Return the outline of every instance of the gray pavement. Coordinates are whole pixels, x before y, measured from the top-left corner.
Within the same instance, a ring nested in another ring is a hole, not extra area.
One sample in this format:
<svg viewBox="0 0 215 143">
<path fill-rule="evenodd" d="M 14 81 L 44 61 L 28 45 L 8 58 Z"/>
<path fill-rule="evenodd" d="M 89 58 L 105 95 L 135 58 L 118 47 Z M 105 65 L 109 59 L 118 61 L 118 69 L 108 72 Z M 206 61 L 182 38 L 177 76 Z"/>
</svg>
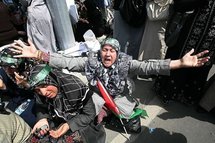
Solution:
<svg viewBox="0 0 215 143">
<path fill-rule="evenodd" d="M 175 102 L 171 103 L 167 106 L 162 103 L 155 94 L 152 88 L 154 81 L 149 82 L 145 81 L 135 80 L 136 90 L 134 94 L 135 97 L 140 98 L 140 102 L 142 103 L 142 107 L 148 112 L 149 117 L 141 120 L 142 128 L 142 132 L 139 134 L 133 134 L 125 135 L 127 134 L 120 133 L 107 129 L 106 128 L 107 134 L 107 143 L 215 143 L 215 116 L 211 114 L 207 113 L 197 113 L 194 107 L 186 106 L 182 104 Z"/>
</svg>

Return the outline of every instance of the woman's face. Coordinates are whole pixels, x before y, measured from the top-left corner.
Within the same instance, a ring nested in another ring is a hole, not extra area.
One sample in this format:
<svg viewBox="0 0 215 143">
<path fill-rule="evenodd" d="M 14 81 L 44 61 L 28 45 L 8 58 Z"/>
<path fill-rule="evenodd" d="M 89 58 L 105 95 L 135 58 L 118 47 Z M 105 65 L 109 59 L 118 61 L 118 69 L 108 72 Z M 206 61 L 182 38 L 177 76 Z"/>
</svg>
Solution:
<svg viewBox="0 0 215 143">
<path fill-rule="evenodd" d="M 106 45 L 102 48 L 101 53 L 101 57 L 103 65 L 107 68 L 111 67 L 113 65 L 117 58 L 117 52 L 113 47 L 109 45 Z"/>
<path fill-rule="evenodd" d="M 35 90 L 38 94 L 49 98 L 53 98 L 56 97 L 56 96 L 58 92 L 58 88 L 56 86 L 52 85 L 39 85 L 41 86 L 37 86 L 35 89 Z"/>
</svg>

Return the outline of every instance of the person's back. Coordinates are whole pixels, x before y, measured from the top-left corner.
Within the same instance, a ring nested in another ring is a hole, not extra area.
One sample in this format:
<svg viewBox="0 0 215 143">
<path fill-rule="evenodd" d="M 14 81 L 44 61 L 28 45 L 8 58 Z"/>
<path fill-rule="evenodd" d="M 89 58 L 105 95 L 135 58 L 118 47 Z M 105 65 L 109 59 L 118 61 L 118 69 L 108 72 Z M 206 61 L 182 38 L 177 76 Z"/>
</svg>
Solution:
<svg viewBox="0 0 215 143">
<path fill-rule="evenodd" d="M 3 101 L 8 103 L 5 107 L 14 112 L 17 110 L 20 105 L 29 99 L 30 99 L 30 102 L 26 109 L 18 115 L 24 119 L 30 126 L 33 126 L 35 122 L 34 107 L 34 95 L 33 91 L 29 90 L 30 89 L 25 89 L 20 86 L 18 86 L 16 80 L 14 72 L 21 74 L 24 74 L 26 71 L 28 62 L 24 62 L 24 61 L 20 63 L 17 62 L 11 63 L 11 61 L 17 61 L 17 59 L 13 58 L 8 58 L 7 56 L 13 57 L 12 56 L 8 49 L 4 50 L 3 49 L 0 53 L 1 57 L 0 58 L 0 66 L 1 64 L 0 71 L 0 97 L 2 100 Z"/>
<path fill-rule="evenodd" d="M 6 44 L 8 44 L 12 42 L 14 41 L 12 40 L 18 39 L 18 32 L 15 27 L 13 23 L 13 21 L 12 16 L 11 16 L 7 7 L 1 0 L 0 2 L 0 20 L 1 18 L 0 23 L 0 46 L 2 46 Z"/>
<path fill-rule="evenodd" d="M 28 38 L 30 38 L 35 44 L 37 48 L 43 51 L 50 52 L 55 52 L 57 51 L 57 47 L 56 42 L 54 30 L 51 16 L 47 6 L 45 0 L 29 0 L 29 5 L 27 9 L 27 32 Z"/>
<path fill-rule="evenodd" d="M 79 21 L 76 25 L 75 34 L 76 41 L 84 41 L 83 35 L 87 30 L 91 29 L 95 35 L 96 37 L 100 37 L 105 34 L 106 34 L 105 30 L 105 25 L 106 23 L 104 18 L 103 20 L 102 14 L 100 10 L 96 5 L 95 1 L 90 0 L 86 0 L 82 3 L 83 2 L 77 2 L 79 15 Z"/>
<path fill-rule="evenodd" d="M 29 124 L 25 123 L 23 119 L 14 113 L 10 112 L 12 111 L 7 110 L 9 114 L 0 113 L 0 120 L 1 118 L 0 127 L 0 142 L 3 143 L 13 143 L 11 142 L 18 143 L 24 142 L 30 137 L 31 133 L 31 128 L 27 125 Z"/>
</svg>

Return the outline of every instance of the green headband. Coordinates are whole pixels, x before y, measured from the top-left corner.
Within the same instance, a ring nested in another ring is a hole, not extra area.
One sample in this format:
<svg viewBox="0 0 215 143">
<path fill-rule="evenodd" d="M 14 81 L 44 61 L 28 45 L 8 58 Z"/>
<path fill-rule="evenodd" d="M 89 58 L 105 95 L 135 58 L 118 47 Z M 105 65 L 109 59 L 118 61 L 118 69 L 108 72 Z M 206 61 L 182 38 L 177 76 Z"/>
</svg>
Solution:
<svg viewBox="0 0 215 143">
<path fill-rule="evenodd" d="M 44 66 L 42 70 L 41 68 L 41 71 L 31 79 L 30 79 L 29 83 L 31 88 L 32 87 L 36 85 L 36 84 L 45 79 L 48 74 L 49 76 L 50 71 L 52 70 L 50 66 L 46 64 L 45 68 Z"/>
<path fill-rule="evenodd" d="M 5 63 L 9 64 L 13 64 L 17 65 L 15 64 L 19 65 L 22 61 L 21 57 L 20 59 L 13 58 L 8 56 L 1 56 L 0 60 Z"/>
</svg>

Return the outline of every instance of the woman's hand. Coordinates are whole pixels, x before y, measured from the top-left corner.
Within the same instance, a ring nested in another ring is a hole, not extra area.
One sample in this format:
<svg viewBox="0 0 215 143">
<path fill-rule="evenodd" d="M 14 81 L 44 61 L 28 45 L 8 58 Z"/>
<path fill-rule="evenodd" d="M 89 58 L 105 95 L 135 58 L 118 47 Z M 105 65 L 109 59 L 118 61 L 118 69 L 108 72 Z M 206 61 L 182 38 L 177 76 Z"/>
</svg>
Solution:
<svg viewBox="0 0 215 143">
<path fill-rule="evenodd" d="M 16 72 L 14 72 L 15 77 L 16 81 L 16 84 L 19 85 L 23 86 L 28 88 L 30 86 L 27 81 L 27 78 L 21 75 L 20 75 Z"/>
<path fill-rule="evenodd" d="M 183 68 L 184 67 L 199 67 L 204 65 L 210 58 L 211 57 L 202 57 L 210 51 L 206 50 L 195 55 L 192 55 L 194 51 L 194 49 L 190 50 L 189 52 L 183 56 L 181 60 Z"/>
<path fill-rule="evenodd" d="M 69 125 L 66 123 L 62 124 L 57 130 L 50 130 L 49 132 L 50 136 L 52 136 L 54 138 L 58 138 L 65 134 L 69 129 Z"/>
<path fill-rule="evenodd" d="M 20 55 L 16 55 L 13 57 L 18 57 L 33 58 L 37 58 L 38 54 L 38 51 L 30 39 L 28 39 L 28 41 L 29 45 L 25 44 L 23 41 L 19 40 L 15 40 L 13 44 L 11 44 L 11 47 L 14 47 L 10 49 L 12 51 L 17 53 L 18 54 Z"/>
<path fill-rule="evenodd" d="M 34 126 L 32 130 L 32 133 L 37 135 L 39 137 L 43 136 L 47 134 L 49 130 L 49 126 L 48 122 L 46 118 L 39 120 Z"/>
<path fill-rule="evenodd" d="M 210 51 L 206 50 L 195 55 L 192 55 L 194 51 L 194 49 L 193 49 L 191 50 L 180 59 L 178 60 L 172 60 L 170 63 L 170 68 L 173 69 L 183 68 L 192 67 L 199 67 L 204 65 L 204 64 L 211 58 L 207 56 L 205 57 L 203 56 L 209 52 Z"/>
</svg>

